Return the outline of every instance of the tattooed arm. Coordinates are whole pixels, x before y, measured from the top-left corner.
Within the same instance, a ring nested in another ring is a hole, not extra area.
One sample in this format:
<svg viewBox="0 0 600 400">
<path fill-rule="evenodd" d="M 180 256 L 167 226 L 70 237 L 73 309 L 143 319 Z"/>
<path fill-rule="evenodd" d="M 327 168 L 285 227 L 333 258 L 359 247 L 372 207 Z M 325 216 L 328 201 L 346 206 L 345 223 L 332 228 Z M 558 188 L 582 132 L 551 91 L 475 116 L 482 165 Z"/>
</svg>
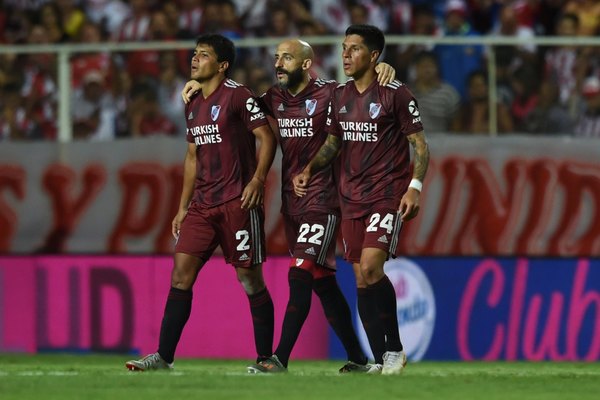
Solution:
<svg viewBox="0 0 600 400">
<path fill-rule="evenodd" d="M 399 207 L 399 211 L 401 214 L 401 218 L 405 221 L 412 219 L 418 214 L 420 207 L 420 194 L 422 183 L 425 178 L 429 162 L 429 150 L 426 138 L 424 132 L 421 131 L 406 137 L 414 150 L 413 173 L 411 184 L 406 192 L 402 197 Z"/>
<path fill-rule="evenodd" d="M 293 178 L 294 191 L 297 196 L 302 197 L 307 193 L 309 181 L 313 175 L 326 167 L 336 158 L 340 151 L 342 142 L 340 138 L 330 134 L 317 153 L 301 173 L 297 175 Z"/>
<path fill-rule="evenodd" d="M 428 167 L 429 161 L 429 150 L 426 138 L 424 132 L 420 130 L 420 132 L 410 135 L 407 138 L 414 150 L 414 158 L 413 162 L 414 166 L 412 178 L 423 182 L 425 178 Z"/>
</svg>

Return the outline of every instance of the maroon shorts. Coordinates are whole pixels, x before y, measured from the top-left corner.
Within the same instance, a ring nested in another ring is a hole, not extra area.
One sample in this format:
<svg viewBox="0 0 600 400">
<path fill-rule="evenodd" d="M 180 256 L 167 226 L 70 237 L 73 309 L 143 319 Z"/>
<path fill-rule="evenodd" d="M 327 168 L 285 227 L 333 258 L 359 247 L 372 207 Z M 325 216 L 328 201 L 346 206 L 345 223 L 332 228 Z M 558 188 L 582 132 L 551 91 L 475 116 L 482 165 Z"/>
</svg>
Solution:
<svg viewBox="0 0 600 400">
<path fill-rule="evenodd" d="M 181 226 L 179 238 L 175 247 L 175 252 L 188 254 L 198 257 L 206 262 L 210 257 L 217 246 L 221 246 L 226 262 L 237 267 L 248 267 L 265 261 L 264 211 L 262 207 L 249 210 L 241 208 L 241 200 L 237 198 L 230 201 L 214 207 L 208 208 L 199 207 L 194 201 L 190 206 L 187 214 Z"/>
<path fill-rule="evenodd" d="M 353 219 L 342 220 L 342 234 L 344 242 L 345 252 L 345 259 L 350 262 L 355 263 L 360 262 L 361 254 L 363 248 L 377 248 L 385 251 L 393 257 L 397 256 L 399 237 L 402 225 L 402 221 L 399 213 L 394 209 L 380 209 L 372 212 L 364 217 Z"/>
<path fill-rule="evenodd" d="M 335 254 L 336 240 L 339 229 L 340 222 L 340 218 L 333 214 L 310 212 L 302 215 L 294 216 L 283 214 L 284 219 L 286 236 L 290 253 L 294 257 L 300 259 L 307 259 L 319 265 L 332 269 L 336 269 Z"/>
</svg>

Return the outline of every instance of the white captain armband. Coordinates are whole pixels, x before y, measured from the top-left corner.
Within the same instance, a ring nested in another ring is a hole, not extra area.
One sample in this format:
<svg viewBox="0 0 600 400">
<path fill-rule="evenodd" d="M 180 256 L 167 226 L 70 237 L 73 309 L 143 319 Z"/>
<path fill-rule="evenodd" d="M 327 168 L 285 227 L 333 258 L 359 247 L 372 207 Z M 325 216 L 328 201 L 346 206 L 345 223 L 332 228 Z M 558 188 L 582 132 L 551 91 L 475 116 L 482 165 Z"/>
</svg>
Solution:
<svg viewBox="0 0 600 400">
<path fill-rule="evenodd" d="M 422 191 L 423 183 L 417 179 L 412 179 L 409 185 L 409 188 L 412 188 L 420 192 Z"/>
</svg>

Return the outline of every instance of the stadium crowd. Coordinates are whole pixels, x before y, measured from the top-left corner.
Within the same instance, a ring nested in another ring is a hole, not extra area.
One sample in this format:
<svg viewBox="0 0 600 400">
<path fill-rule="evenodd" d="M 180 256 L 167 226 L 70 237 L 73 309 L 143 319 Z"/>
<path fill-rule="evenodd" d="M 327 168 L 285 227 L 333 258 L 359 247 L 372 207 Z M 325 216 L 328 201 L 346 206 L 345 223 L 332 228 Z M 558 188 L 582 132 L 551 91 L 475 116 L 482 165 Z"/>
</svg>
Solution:
<svg viewBox="0 0 600 400">
<path fill-rule="evenodd" d="M 0 0 L 0 45 L 10 45 L 187 40 L 203 33 L 219 33 L 232 39 L 259 37 L 286 37 L 342 34 L 349 24 L 366 23 L 377 26 L 389 35 L 471 36 L 502 35 L 527 39 L 536 36 L 573 36 L 597 36 L 600 32 L 600 2 L 588 0 L 170 0 Z M 73 136 L 77 139 L 108 140 L 115 138 L 156 135 L 183 135 L 186 129 L 180 92 L 189 74 L 189 51 L 167 51 L 103 52 L 74 54 L 71 59 Z M 497 132 L 572 135 L 578 137 L 600 137 L 600 46 L 527 46 L 496 46 L 494 50 L 497 75 Z M 481 45 L 389 45 L 384 60 L 396 68 L 398 78 L 409 84 L 419 103 L 426 131 L 489 134 L 487 59 L 490 50 Z M 55 53 L 0 53 L 0 141 L 36 139 L 54 140 L 57 136 L 57 57 Z M 271 48 L 241 49 L 231 77 L 261 95 L 274 81 Z M 334 79 L 339 61 L 331 46 L 315 46 L 318 76 Z"/>
</svg>

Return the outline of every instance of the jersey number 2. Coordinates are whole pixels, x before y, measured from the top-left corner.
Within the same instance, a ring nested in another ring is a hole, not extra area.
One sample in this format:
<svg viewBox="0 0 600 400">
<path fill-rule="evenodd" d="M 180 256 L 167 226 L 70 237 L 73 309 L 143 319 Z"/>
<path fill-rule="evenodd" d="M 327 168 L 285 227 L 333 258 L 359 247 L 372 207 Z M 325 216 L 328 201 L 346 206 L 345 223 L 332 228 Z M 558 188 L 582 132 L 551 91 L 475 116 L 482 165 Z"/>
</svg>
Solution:
<svg viewBox="0 0 600 400">
<path fill-rule="evenodd" d="M 245 251 L 250 249 L 250 247 L 248 243 L 250 236 L 249 237 L 249 232 L 245 230 L 240 230 L 236 232 L 236 238 L 239 242 L 240 243 L 236 246 L 237 251 Z"/>
</svg>

